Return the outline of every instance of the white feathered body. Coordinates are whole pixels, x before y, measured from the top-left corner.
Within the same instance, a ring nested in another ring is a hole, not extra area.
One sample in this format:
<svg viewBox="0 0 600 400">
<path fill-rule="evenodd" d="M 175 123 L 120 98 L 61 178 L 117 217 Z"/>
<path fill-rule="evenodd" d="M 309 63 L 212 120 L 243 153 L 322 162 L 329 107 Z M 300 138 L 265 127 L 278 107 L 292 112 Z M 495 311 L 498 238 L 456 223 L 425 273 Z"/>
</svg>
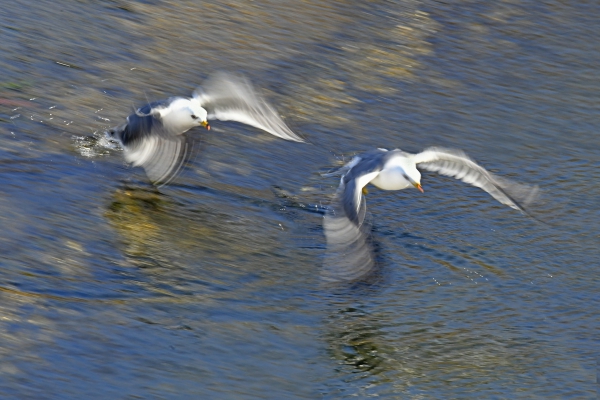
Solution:
<svg viewBox="0 0 600 400">
<path fill-rule="evenodd" d="M 370 182 L 370 183 L 379 188 L 385 190 L 401 190 L 409 187 L 413 187 L 413 183 L 405 178 L 408 176 L 415 182 L 420 182 L 421 175 L 412 159 L 404 156 L 398 156 L 392 158 L 387 161 L 384 167 Z"/>
<path fill-rule="evenodd" d="M 200 106 L 198 102 L 194 100 L 185 98 L 174 98 L 168 107 L 158 110 L 162 119 L 165 129 L 176 134 L 182 134 L 193 128 L 198 126 L 198 121 L 205 121 L 207 116 L 206 110 Z M 193 119 L 191 115 L 197 116 Z"/>
</svg>

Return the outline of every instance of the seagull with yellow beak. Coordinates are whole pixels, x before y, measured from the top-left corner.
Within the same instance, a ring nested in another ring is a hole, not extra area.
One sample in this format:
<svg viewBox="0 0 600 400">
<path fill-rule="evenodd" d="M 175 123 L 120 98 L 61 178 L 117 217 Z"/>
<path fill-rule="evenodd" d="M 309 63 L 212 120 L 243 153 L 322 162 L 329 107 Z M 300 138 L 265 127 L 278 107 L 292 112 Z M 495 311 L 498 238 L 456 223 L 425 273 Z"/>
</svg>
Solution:
<svg viewBox="0 0 600 400">
<path fill-rule="evenodd" d="M 123 146 L 125 160 L 135 166 L 142 166 L 150 180 L 157 185 L 164 185 L 173 179 L 192 153 L 190 138 L 183 134 L 191 129 L 199 126 L 210 130 L 209 119 L 240 122 L 258 128 L 282 139 L 299 142 L 304 141 L 287 126 L 272 107 L 257 93 L 245 78 L 224 73 L 218 73 L 209 78 L 203 85 L 194 92 L 191 98 L 175 97 L 147 104 L 128 117 L 126 124 L 108 130 L 109 138 L 116 140 Z"/>
<path fill-rule="evenodd" d="M 484 190 L 501 203 L 523 212 L 536 195 L 537 187 L 527 187 L 495 176 L 474 162 L 463 151 L 433 147 L 417 154 L 411 154 L 398 149 L 389 151 L 385 149 L 377 149 L 356 156 L 347 164 L 335 172 L 324 176 L 341 173 L 342 176 L 336 197 L 346 217 L 357 226 L 361 225 L 366 211 L 363 195 L 367 193 L 365 186 L 370 183 L 383 190 L 398 190 L 413 187 L 423 192 L 421 184 L 421 174 L 417 167 L 425 170 L 434 171 L 444 175 L 454 177 Z"/>
<path fill-rule="evenodd" d="M 376 262 L 371 239 L 371 220 L 366 217 L 365 186 L 370 183 L 383 190 L 398 190 L 413 187 L 422 192 L 420 169 L 437 172 L 443 175 L 454 177 L 484 190 L 501 203 L 525 213 L 525 208 L 535 197 L 538 188 L 518 184 L 493 175 L 473 161 L 463 151 L 431 147 L 418 154 L 411 154 L 398 149 L 393 150 L 377 149 L 356 156 L 348 163 L 338 170 L 323 176 L 342 174 L 340 184 L 328 212 L 324 215 L 323 226 L 327 244 L 327 254 L 321 276 L 325 283 L 349 282 L 359 280 L 371 275 L 376 269 Z"/>
</svg>

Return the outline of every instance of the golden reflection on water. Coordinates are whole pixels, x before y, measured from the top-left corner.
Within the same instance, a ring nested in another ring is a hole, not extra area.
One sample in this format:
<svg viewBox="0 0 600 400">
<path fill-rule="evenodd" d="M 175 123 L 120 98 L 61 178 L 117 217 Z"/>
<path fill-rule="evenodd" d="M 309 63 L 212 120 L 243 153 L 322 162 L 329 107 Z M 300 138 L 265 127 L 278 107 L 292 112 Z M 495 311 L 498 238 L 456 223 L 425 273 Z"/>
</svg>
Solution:
<svg viewBox="0 0 600 400">
<path fill-rule="evenodd" d="M 154 242 L 160 241 L 160 232 L 159 228 L 151 218 L 151 213 L 157 211 L 165 200 L 157 191 L 149 190 L 122 190 L 120 189 L 114 192 L 114 200 L 110 205 L 109 209 L 106 213 L 107 218 L 111 221 L 116 230 L 122 237 L 126 238 L 126 253 L 134 256 L 148 254 L 149 246 Z"/>
</svg>

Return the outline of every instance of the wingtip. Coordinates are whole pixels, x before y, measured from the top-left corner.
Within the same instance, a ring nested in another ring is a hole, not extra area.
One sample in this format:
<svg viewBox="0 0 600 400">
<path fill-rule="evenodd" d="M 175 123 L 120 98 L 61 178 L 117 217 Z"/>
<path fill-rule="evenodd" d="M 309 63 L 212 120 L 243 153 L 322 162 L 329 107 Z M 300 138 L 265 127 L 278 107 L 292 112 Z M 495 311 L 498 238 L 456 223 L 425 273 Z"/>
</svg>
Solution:
<svg viewBox="0 0 600 400">
<path fill-rule="evenodd" d="M 293 140 L 299 143 L 308 143 L 306 144 L 310 143 L 308 142 L 304 139 L 298 136 Z"/>
</svg>

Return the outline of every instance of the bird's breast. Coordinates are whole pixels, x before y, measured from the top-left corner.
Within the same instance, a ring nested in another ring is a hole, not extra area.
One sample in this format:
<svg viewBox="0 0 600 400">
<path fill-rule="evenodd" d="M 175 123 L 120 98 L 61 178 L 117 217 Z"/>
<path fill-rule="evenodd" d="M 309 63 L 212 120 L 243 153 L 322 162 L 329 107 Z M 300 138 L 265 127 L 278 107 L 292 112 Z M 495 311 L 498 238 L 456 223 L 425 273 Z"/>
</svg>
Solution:
<svg viewBox="0 0 600 400">
<path fill-rule="evenodd" d="M 391 168 L 387 168 L 381 171 L 377 177 L 371 181 L 372 184 L 381 189 L 386 190 L 400 190 L 412 186 L 408 180 L 404 178 L 404 174 L 402 168 L 398 167 L 393 167 Z"/>
</svg>

